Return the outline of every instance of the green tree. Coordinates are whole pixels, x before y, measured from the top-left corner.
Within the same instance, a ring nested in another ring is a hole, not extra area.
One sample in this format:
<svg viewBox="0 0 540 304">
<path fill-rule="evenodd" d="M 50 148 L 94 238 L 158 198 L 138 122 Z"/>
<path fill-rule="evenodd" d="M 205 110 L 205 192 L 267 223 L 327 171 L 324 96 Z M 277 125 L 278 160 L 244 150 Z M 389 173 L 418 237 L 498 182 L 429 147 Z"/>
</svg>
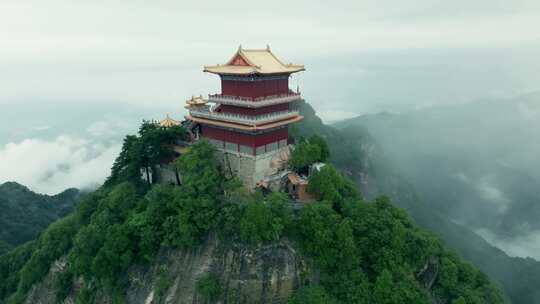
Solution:
<svg viewBox="0 0 540 304">
<path fill-rule="evenodd" d="M 312 164 L 318 162 L 325 162 L 329 160 L 330 154 L 330 150 L 328 145 L 324 138 L 320 136 L 316 135 L 312 135 L 308 140 L 302 140 L 296 145 L 291 154 L 289 161 L 289 166 L 292 170 L 297 171 L 307 171 L 307 168 Z"/>
<path fill-rule="evenodd" d="M 452 304 L 467 304 L 467 303 L 463 297 L 459 297 L 458 299 L 452 301 Z"/>
<path fill-rule="evenodd" d="M 295 171 L 307 171 L 307 167 L 312 164 L 316 162 L 320 158 L 321 150 L 319 146 L 311 144 L 305 140 L 294 146 L 294 148 L 291 153 L 291 156 L 288 163 L 290 168 Z"/>
<path fill-rule="evenodd" d="M 197 280 L 196 284 L 196 288 L 197 292 L 201 295 L 205 302 L 206 303 L 214 303 L 218 300 L 222 293 L 222 289 L 221 284 L 218 278 L 213 274 L 210 273 L 203 276 Z"/>
<path fill-rule="evenodd" d="M 302 245 L 306 252 L 315 257 L 319 265 L 325 269 L 335 269 L 339 267 L 342 269 L 351 268 L 359 263 L 359 259 L 349 259 L 357 254 L 351 223 L 347 220 L 343 221 L 340 215 L 333 210 L 330 206 L 324 203 L 313 203 L 303 208 L 300 215 L 297 225 L 298 231 L 302 240 Z"/>
<path fill-rule="evenodd" d="M 213 197 L 221 193 L 224 178 L 221 173 L 217 159 L 215 157 L 215 148 L 206 140 L 201 140 L 191 146 L 187 152 L 182 155 L 176 162 L 176 164 L 182 174 L 182 181 L 187 191 L 201 195 Z"/>
<path fill-rule="evenodd" d="M 290 225 L 291 219 L 291 212 L 286 195 L 282 193 L 273 193 L 265 198 L 260 194 L 256 194 L 249 200 L 241 217 L 239 226 L 240 238 L 247 242 L 255 244 L 268 241 L 275 241 L 280 239 L 286 227 Z"/>
<path fill-rule="evenodd" d="M 72 292 L 73 286 L 73 273 L 68 269 L 66 270 L 58 273 L 56 278 L 55 279 L 55 284 L 56 302 L 59 303 L 63 303 L 66 297 Z"/>
<path fill-rule="evenodd" d="M 386 269 L 384 269 L 377 278 L 374 285 L 372 298 L 374 303 L 379 304 L 398 304 L 402 303 L 398 297 L 394 289 L 394 285 L 391 272 Z"/>
<path fill-rule="evenodd" d="M 443 257 L 440 262 L 441 273 L 438 278 L 438 281 L 441 286 L 448 291 L 449 295 L 453 296 L 457 292 L 458 292 L 457 288 L 458 278 L 459 273 L 458 267 L 451 259 L 447 257 Z"/>
<path fill-rule="evenodd" d="M 309 137 L 308 141 L 310 144 L 318 146 L 320 152 L 317 158 L 316 159 L 317 162 L 327 162 L 330 158 L 330 149 L 327 142 L 326 141 L 323 137 L 315 134 Z"/>
<path fill-rule="evenodd" d="M 177 206 L 175 206 L 175 198 L 180 196 L 181 188 L 168 185 L 155 185 L 145 196 L 140 203 L 140 212 L 133 213 L 126 222 L 131 235 L 135 238 L 135 242 L 137 246 L 139 257 L 146 261 L 150 261 L 158 250 L 166 236 L 168 232 L 164 224 L 177 217 Z"/>
<path fill-rule="evenodd" d="M 20 280 L 20 270 L 24 267 L 38 246 L 37 241 L 31 241 L 15 248 L 9 252 L 1 256 L 0 257 L 0 301 L 4 300 L 16 291 Z"/>
<path fill-rule="evenodd" d="M 186 132 L 184 128 L 180 126 L 166 127 L 162 127 L 154 123 L 144 121 L 139 130 L 140 143 L 141 147 L 139 151 L 141 158 L 141 163 L 147 174 L 147 181 L 151 182 L 147 172 L 152 171 L 153 175 L 151 175 L 156 177 L 157 173 L 154 167 L 162 162 L 171 160 L 175 155 L 173 147 L 178 140 L 186 139 Z"/>
<path fill-rule="evenodd" d="M 180 246 L 191 246 L 198 243 L 203 235 L 217 222 L 217 216 L 224 189 L 229 185 L 219 169 L 218 162 L 215 157 L 215 149 L 207 140 L 201 140 L 191 146 L 188 151 L 175 162 L 182 174 L 182 183 L 181 191 L 174 197 L 174 205 L 177 211 L 178 216 L 173 218 L 168 218 L 164 224 L 168 232 L 167 241 L 170 244 Z"/>
<path fill-rule="evenodd" d="M 132 135 L 127 135 L 124 139 L 121 151 L 119 155 L 115 160 L 111 169 L 111 173 L 104 184 L 110 185 L 124 181 L 128 181 L 137 184 L 141 182 L 140 176 L 141 174 L 140 170 L 143 166 L 140 155 L 139 137 Z"/>
<path fill-rule="evenodd" d="M 303 287 L 296 291 L 294 295 L 289 299 L 288 304 L 337 304 L 338 302 L 331 296 L 320 286 L 312 285 L 307 286 Z"/>
<path fill-rule="evenodd" d="M 156 166 L 161 163 L 174 159 L 175 153 L 173 148 L 177 141 L 185 139 L 187 134 L 184 128 L 180 126 L 168 127 L 162 127 L 152 122 L 144 121 L 139 129 L 138 136 L 128 135 L 124 140 L 121 152 L 115 161 L 112 168 L 111 173 L 105 184 L 111 185 L 125 181 L 130 182 L 142 188 L 141 172 L 144 172 L 147 185 L 149 185 L 156 181 L 151 176 L 157 176 Z"/>
<path fill-rule="evenodd" d="M 336 211 L 341 212 L 344 204 L 346 200 L 356 200 L 360 198 L 360 196 L 354 184 L 349 180 L 343 176 L 331 165 L 327 164 L 318 171 L 314 171 L 309 178 L 308 191 L 311 194 L 318 200 L 330 202 Z"/>
<path fill-rule="evenodd" d="M 103 246 L 98 250 L 97 254 L 93 260 L 91 267 L 92 272 L 101 282 L 106 288 L 114 288 L 117 282 L 117 275 L 128 268 L 128 267 L 134 259 L 134 254 L 133 250 L 136 248 L 131 241 L 128 231 L 124 225 L 117 224 L 110 227 L 107 232 Z"/>
</svg>

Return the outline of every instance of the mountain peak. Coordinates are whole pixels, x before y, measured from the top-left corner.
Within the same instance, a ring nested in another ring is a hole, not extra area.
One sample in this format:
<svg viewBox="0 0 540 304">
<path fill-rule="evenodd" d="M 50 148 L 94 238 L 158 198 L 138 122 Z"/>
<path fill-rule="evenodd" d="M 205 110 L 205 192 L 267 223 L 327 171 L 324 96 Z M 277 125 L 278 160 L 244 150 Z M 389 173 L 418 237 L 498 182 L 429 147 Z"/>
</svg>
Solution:
<svg viewBox="0 0 540 304">
<path fill-rule="evenodd" d="M 13 181 L 8 181 L 1 184 L 0 185 L 0 191 L 16 191 L 14 190 L 21 191 L 32 191 L 25 186 L 17 182 Z"/>
</svg>

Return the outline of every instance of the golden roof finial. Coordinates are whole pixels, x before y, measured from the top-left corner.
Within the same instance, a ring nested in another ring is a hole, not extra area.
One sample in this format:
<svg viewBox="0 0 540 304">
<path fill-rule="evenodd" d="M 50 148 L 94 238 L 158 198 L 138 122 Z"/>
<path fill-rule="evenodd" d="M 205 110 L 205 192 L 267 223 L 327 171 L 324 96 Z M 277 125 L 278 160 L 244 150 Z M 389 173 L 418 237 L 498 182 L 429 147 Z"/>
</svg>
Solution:
<svg viewBox="0 0 540 304">
<path fill-rule="evenodd" d="M 270 47 L 268 43 L 266 46 L 266 50 L 269 51 L 270 51 Z"/>
<path fill-rule="evenodd" d="M 242 51 L 242 45 L 240 44 L 238 48 L 238 51 Z"/>
</svg>

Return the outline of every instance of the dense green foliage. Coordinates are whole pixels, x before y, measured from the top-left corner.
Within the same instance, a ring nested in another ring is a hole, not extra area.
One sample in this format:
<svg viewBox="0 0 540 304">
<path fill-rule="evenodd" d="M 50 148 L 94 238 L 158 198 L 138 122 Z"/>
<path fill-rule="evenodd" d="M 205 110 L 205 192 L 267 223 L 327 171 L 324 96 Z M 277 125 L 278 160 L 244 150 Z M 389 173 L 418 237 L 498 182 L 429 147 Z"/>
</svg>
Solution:
<svg viewBox="0 0 540 304">
<path fill-rule="evenodd" d="M 30 287 L 45 276 L 52 262 L 63 256 L 67 256 L 66 272 L 56 279 L 58 301 L 62 301 L 69 291 L 69 282 L 78 277 L 83 277 L 85 284 L 77 299 L 77 303 L 95 303 L 98 289 L 109 296 L 114 303 L 122 303 L 128 282 L 127 271 L 131 265 L 152 262 L 161 247 L 185 248 L 189 249 L 202 243 L 212 230 L 227 243 L 231 242 L 252 246 L 275 242 L 285 238 L 296 244 L 309 263 L 312 270 L 317 271 L 318 282 L 309 282 L 309 273 L 290 303 L 431 303 L 431 298 L 442 298 L 451 301 L 470 303 L 502 303 L 499 294 L 482 273 L 446 250 L 436 238 L 415 226 L 403 210 L 395 208 L 384 196 L 371 203 L 363 201 L 351 183 L 329 164 L 313 175 L 310 182 L 321 186 L 310 189 L 318 201 L 307 205 L 297 213 L 293 213 L 288 197 L 282 193 L 248 193 L 234 180 L 228 180 L 222 175 L 215 158 L 213 148 L 207 141 L 199 141 L 175 162 L 182 174 L 182 186 L 154 185 L 145 192 L 136 187 L 145 185 L 132 180 L 132 176 L 119 174 L 105 186 L 84 198 L 79 204 L 75 213 L 54 224 L 34 242 L 19 248 L 0 258 L 0 274 L 8 274 L 0 280 L 1 299 L 9 298 L 8 303 L 21 303 Z M 219 298 L 221 293 L 221 279 L 211 272 L 197 281 L 197 291 L 209 304 Z M 431 289 L 427 289 L 423 278 L 419 273 L 431 260 L 440 265 L 438 275 Z M 162 293 L 167 287 L 169 279 L 163 276 L 159 284 Z"/>
<path fill-rule="evenodd" d="M 288 303 L 291 304 L 337 304 L 337 302 L 334 298 L 327 294 L 325 290 L 319 286 L 315 285 L 309 285 L 299 289 L 291 298 Z"/>
<path fill-rule="evenodd" d="M 138 136 L 132 135 L 126 136 L 120 153 L 113 165 L 110 177 L 106 180 L 106 185 L 110 185 L 123 181 L 128 181 L 140 187 L 141 181 L 140 175 L 143 170 L 147 183 L 152 184 L 157 180 L 158 172 L 155 167 L 162 162 L 174 159 L 175 154 L 172 146 L 179 140 L 183 140 L 186 136 L 186 132 L 184 128 L 180 126 L 168 127 L 161 127 L 157 124 L 145 121 L 140 127 Z"/>
<path fill-rule="evenodd" d="M 325 162 L 329 159 L 330 155 L 330 151 L 328 146 L 325 140 L 321 137 L 317 135 L 311 135 L 308 139 L 300 138 L 298 143 L 295 145 L 295 149 L 292 151 L 291 156 L 289 163 L 290 168 L 296 171 L 300 171 L 305 170 L 310 165 L 317 162 Z"/>
<path fill-rule="evenodd" d="M 221 284 L 218 278 L 214 275 L 210 273 L 203 276 L 197 280 L 196 284 L 196 288 L 197 292 L 201 295 L 205 303 L 214 303 L 218 300 L 221 295 L 222 291 Z"/>
<path fill-rule="evenodd" d="M 4 299 L 10 295 L 8 303 L 20 303 L 31 286 L 42 279 L 47 274 L 52 263 L 60 257 L 68 252 L 72 244 L 73 237 L 77 231 L 77 222 L 74 216 L 68 216 L 50 225 L 47 229 L 35 242 L 31 242 L 19 247 L 0 258 L 0 272 L 2 275 L 0 278 L 0 299 Z"/>
<path fill-rule="evenodd" d="M 299 232 L 299 241 L 306 253 L 313 258 L 321 270 L 321 284 L 329 294 L 344 303 L 431 303 L 431 297 L 436 296 L 455 301 L 461 295 L 469 303 L 502 303 L 502 299 L 495 288 L 491 286 L 486 277 L 477 270 L 446 251 L 435 237 L 415 227 L 403 211 L 392 206 L 386 198 L 379 198 L 373 203 L 366 203 L 357 199 L 347 200 L 341 213 L 333 209 L 329 204 L 322 202 L 309 205 L 302 210 L 297 225 Z M 441 266 L 439 276 L 432 289 L 432 295 L 422 286 L 422 280 L 414 275 L 431 259 L 442 261 L 450 261 L 460 275 L 447 274 L 447 269 Z M 447 275 L 452 276 L 452 280 L 444 280 Z"/>
<path fill-rule="evenodd" d="M 356 199 L 360 198 L 360 195 L 354 184 L 348 179 L 344 177 L 331 165 L 326 165 L 319 170 L 321 171 L 314 170 L 309 179 L 308 190 L 317 200 L 329 202 L 333 204 L 334 209 L 341 211 L 343 205 L 347 199 Z"/>
<path fill-rule="evenodd" d="M 36 248 L 36 244 L 35 241 L 31 241 L 23 245 L 17 247 L 8 253 L 0 257 L 0 303 L 16 291 L 20 278 L 20 271 L 30 258 L 33 252 Z"/>
<path fill-rule="evenodd" d="M 0 185 L 0 221 L 0 255 L 6 252 L 13 247 L 36 238 L 50 223 L 64 216 L 73 211 L 75 203 L 79 196 L 79 191 L 75 189 L 69 189 L 59 194 L 52 196 L 38 194 L 19 184 L 14 182 L 7 182 Z"/>
</svg>

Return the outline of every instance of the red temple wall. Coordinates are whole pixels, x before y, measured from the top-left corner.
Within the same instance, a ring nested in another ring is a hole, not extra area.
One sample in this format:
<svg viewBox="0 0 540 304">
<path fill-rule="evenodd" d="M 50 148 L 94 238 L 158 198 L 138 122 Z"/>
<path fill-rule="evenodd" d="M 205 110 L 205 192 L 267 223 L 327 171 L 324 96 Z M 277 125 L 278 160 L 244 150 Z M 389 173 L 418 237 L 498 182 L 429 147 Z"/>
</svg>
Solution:
<svg viewBox="0 0 540 304">
<path fill-rule="evenodd" d="M 241 133 L 233 132 L 235 131 L 226 130 L 205 125 L 201 125 L 201 133 L 203 137 L 205 137 L 228 142 L 235 143 L 247 146 L 256 147 L 278 141 L 284 139 L 288 139 L 288 128 L 284 128 L 261 134 L 253 135 Z"/>
<path fill-rule="evenodd" d="M 285 94 L 289 92 L 288 79 L 258 80 L 260 81 L 248 81 L 226 80 L 222 79 L 222 95 L 238 96 L 255 98 L 259 97 L 282 94 Z"/>
<path fill-rule="evenodd" d="M 257 108 L 247 108 L 228 105 L 219 105 L 220 112 L 232 113 L 246 115 L 260 115 L 275 112 L 285 111 L 289 109 L 289 105 L 287 102 L 282 104 L 278 104 L 265 107 Z"/>
</svg>

